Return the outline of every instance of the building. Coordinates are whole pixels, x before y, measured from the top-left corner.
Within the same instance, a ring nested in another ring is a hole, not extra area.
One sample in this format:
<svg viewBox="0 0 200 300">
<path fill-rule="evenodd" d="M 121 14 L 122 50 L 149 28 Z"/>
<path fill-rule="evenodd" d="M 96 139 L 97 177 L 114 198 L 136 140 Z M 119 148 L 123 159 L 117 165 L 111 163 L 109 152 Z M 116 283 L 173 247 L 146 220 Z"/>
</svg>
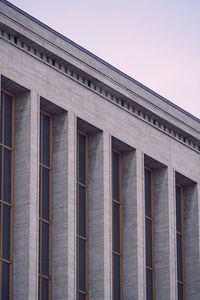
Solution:
<svg viewBox="0 0 200 300">
<path fill-rule="evenodd" d="M 6 1 L 0 1 L 0 63 L 1 107 L 0 138 L 1 190 L 0 257 L 0 299 L 29 300 L 37 299 L 72 300 L 76 299 L 99 300 L 200 300 L 200 120 L 175 105 L 115 68 Z"/>
</svg>

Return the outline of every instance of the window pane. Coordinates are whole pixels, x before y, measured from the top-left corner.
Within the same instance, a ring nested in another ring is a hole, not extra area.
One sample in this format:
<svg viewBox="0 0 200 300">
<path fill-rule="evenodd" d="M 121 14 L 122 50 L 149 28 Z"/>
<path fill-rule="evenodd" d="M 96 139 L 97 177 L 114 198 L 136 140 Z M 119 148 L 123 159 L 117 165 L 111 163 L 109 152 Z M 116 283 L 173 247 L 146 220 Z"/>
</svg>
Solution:
<svg viewBox="0 0 200 300">
<path fill-rule="evenodd" d="M 113 254 L 114 264 L 114 270 L 113 274 L 114 278 L 114 299 L 116 300 L 120 300 L 120 256 L 119 256 L 115 254 Z"/>
<path fill-rule="evenodd" d="M 4 168 L 3 168 L 4 173 L 3 182 L 4 180 L 3 187 L 3 200 L 6 202 L 10 202 L 11 200 L 11 151 L 4 148 Z"/>
<path fill-rule="evenodd" d="M 38 280 L 38 300 L 39 300 L 41 296 L 40 297 L 41 293 L 41 277 L 39 277 Z"/>
<path fill-rule="evenodd" d="M 9 260 L 10 258 L 10 212 L 11 208 L 7 205 L 3 205 L 3 233 L 2 250 L 2 258 Z"/>
<path fill-rule="evenodd" d="M 86 154 L 85 150 L 86 142 L 86 137 L 84 135 L 80 134 L 78 134 L 79 142 L 79 182 L 84 183 L 85 185 L 86 179 Z"/>
<path fill-rule="evenodd" d="M 153 284 L 152 275 L 152 271 L 147 269 L 146 270 L 146 299 L 149 300 L 153 300 Z"/>
<path fill-rule="evenodd" d="M 42 296 L 42 300 L 49 300 L 49 289 L 48 291 L 49 281 L 46 279 L 42 278 L 42 290 L 41 292 Z"/>
<path fill-rule="evenodd" d="M 9 280 L 10 270 L 9 266 L 10 267 L 8 263 L 4 262 L 2 262 L 2 291 L 1 296 L 2 294 L 2 300 L 10 299 L 9 298 Z"/>
<path fill-rule="evenodd" d="M 113 199 L 119 201 L 119 154 L 115 152 L 112 153 L 113 161 L 113 175 L 112 173 L 113 179 Z"/>
<path fill-rule="evenodd" d="M 85 263 L 86 255 L 86 242 L 83 240 L 79 238 L 78 240 L 79 246 L 79 289 L 83 291 L 85 291 L 86 287 L 86 283 L 85 279 L 86 273 L 86 261 Z"/>
<path fill-rule="evenodd" d="M 40 141 L 39 139 L 40 143 L 40 162 L 42 163 L 41 153 L 42 154 L 41 152 L 42 150 L 41 143 L 41 136 L 42 132 L 41 134 L 42 126 L 42 114 L 40 111 Z"/>
<path fill-rule="evenodd" d="M 146 266 L 151 267 L 152 267 L 152 221 L 147 219 L 146 220 L 146 249 Z"/>
<path fill-rule="evenodd" d="M 42 198 L 41 193 L 42 189 L 41 174 L 42 170 L 42 166 L 40 166 L 39 169 L 39 217 L 43 217 L 41 216 L 41 212 Z"/>
<path fill-rule="evenodd" d="M 177 187 L 176 185 L 176 229 L 178 232 L 182 232 L 181 225 L 181 191 L 180 187 Z"/>
<path fill-rule="evenodd" d="M 152 217 L 151 206 L 152 206 L 151 203 L 151 172 L 149 170 L 145 169 L 145 215 L 151 217 Z"/>
<path fill-rule="evenodd" d="M 49 220 L 49 170 L 45 168 L 42 168 L 42 218 L 48 220 Z"/>
<path fill-rule="evenodd" d="M 114 248 L 113 250 L 119 253 L 120 253 L 120 206 L 116 203 L 113 202 L 113 231 L 114 237 L 113 235 L 114 243 Z"/>
<path fill-rule="evenodd" d="M 177 234 L 177 278 L 180 282 L 181 281 L 183 280 L 182 275 L 182 238 L 181 236 Z"/>
<path fill-rule="evenodd" d="M 0 107 L 0 143 L 2 143 L 2 113 L 3 99 L 3 93 L 1 92 Z"/>
<path fill-rule="evenodd" d="M 42 223 L 42 274 L 48 276 L 49 274 L 49 225 L 43 222 Z"/>
<path fill-rule="evenodd" d="M 9 95 L 5 94 L 4 109 L 4 144 L 11 147 L 12 145 L 12 139 L 11 141 L 12 135 L 12 97 Z"/>
<path fill-rule="evenodd" d="M 183 285 L 178 283 L 178 300 L 183 300 Z"/>
<path fill-rule="evenodd" d="M 1 197 L 2 199 L 1 190 L 1 185 L 2 171 L 2 148 L 0 145 L 0 198 L 2 201 Z"/>
<path fill-rule="evenodd" d="M 43 164 L 49 166 L 50 158 L 50 119 L 48 115 L 43 114 Z"/>
<path fill-rule="evenodd" d="M 84 187 L 80 186 L 79 187 L 79 235 L 83 236 L 84 238 L 86 235 L 86 221 L 85 216 L 86 212 L 85 201 L 85 193 L 86 189 Z"/>
<path fill-rule="evenodd" d="M 79 300 L 86 300 L 86 295 L 82 294 L 79 294 L 78 299 Z"/>
</svg>

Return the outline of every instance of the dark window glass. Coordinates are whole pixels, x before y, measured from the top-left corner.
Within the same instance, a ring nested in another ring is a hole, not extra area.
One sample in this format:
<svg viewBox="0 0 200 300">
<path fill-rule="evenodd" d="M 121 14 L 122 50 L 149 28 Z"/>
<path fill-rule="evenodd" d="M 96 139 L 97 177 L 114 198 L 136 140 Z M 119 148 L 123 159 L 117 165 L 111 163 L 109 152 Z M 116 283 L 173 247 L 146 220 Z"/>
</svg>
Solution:
<svg viewBox="0 0 200 300">
<path fill-rule="evenodd" d="M 119 256 L 115 254 L 113 254 L 114 258 L 114 275 L 113 273 L 114 279 L 114 300 L 120 300 L 120 256 Z"/>
<path fill-rule="evenodd" d="M 12 146 L 12 112 L 12 97 L 9 95 L 5 94 L 4 99 L 5 97 L 4 106 L 4 144 L 10 147 Z"/>
<path fill-rule="evenodd" d="M 42 218 L 48 220 L 49 220 L 49 170 L 45 168 L 42 168 Z"/>
<path fill-rule="evenodd" d="M 176 187 L 176 229 L 178 232 L 182 232 L 181 223 L 181 191 L 180 187 Z"/>
<path fill-rule="evenodd" d="M 79 235 L 83 236 L 84 238 L 86 235 L 86 221 L 85 219 L 86 215 L 85 198 L 85 193 L 86 189 L 83 187 L 79 185 Z"/>
<path fill-rule="evenodd" d="M 39 276 L 38 285 L 38 299 L 40 299 L 41 291 L 41 279 Z"/>
<path fill-rule="evenodd" d="M 42 300 L 49 300 L 49 288 L 48 290 L 49 285 L 49 281 L 44 278 L 40 279 L 42 280 Z"/>
<path fill-rule="evenodd" d="M 146 299 L 149 300 L 153 300 L 153 292 L 152 288 L 153 284 L 152 273 L 152 271 L 148 269 L 146 269 Z"/>
<path fill-rule="evenodd" d="M 39 256 L 39 278 L 40 284 L 39 299 L 44 300 L 46 299 L 49 300 L 49 291 L 51 286 L 50 261 L 50 247 L 51 249 L 50 240 L 50 231 L 51 221 L 50 204 L 51 198 L 50 191 L 50 179 L 51 169 L 50 171 L 52 161 L 51 160 L 51 116 L 46 114 L 41 111 L 40 114 L 40 176 L 40 191 L 39 214 L 40 218 L 39 227 L 40 227 L 39 234 L 39 247 L 40 251 Z M 41 275 L 47 276 L 47 278 L 42 278 Z"/>
<path fill-rule="evenodd" d="M 178 281 L 182 281 L 183 280 L 182 275 L 182 235 L 181 237 L 178 233 L 177 236 L 177 277 Z"/>
<path fill-rule="evenodd" d="M 2 296 L 2 300 L 8 300 L 9 298 L 9 280 L 10 270 L 9 266 L 10 267 L 8 263 L 4 262 L 2 262 L 2 290 L 1 294 Z"/>
<path fill-rule="evenodd" d="M 146 248 L 146 266 L 151 267 L 152 267 L 152 221 L 148 219 L 146 219 Z"/>
<path fill-rule="evenodd" d="M 42 223 L 42 274 L 48 276 L 49 274 L 49 225 L 43 222 Z"/>
<path fill-rule="evenodd" d="M 179 283 L 178 284 L 178 300 L 183 300 L 183 285 Z"/>
<path fill-rule="evenodd" d="M 116 204 L 118 203 L 113 202 L 113 228 L 114 238 L 113 236 L 114 242 L 114 248 L 113 250 L 119 253 L 120 253 L 120 205 Z"/>
<path fill-rule="evenodd" d="M 78 299 L 81 300 L 86 300 L 86 295 L 82 294 L 79 294 L 79 295 Z"/>
<path fill-rule="evenodd" d="M 42 201 L 41 203 L 41 197 L 42 185 L 41 178 L 42 166 L 38 167 L 40 168 L 39 173 L 39 217 L 43 217 L 41 215 L 41 205 Z"/>
<path fill-rule="evenodd" d="M 50 119 L 48 115 L 43 114 L 43 164 L 49 166 L 50 160 Z"/>
<path fill-rule="evenodd" d="M 9 260 L 10 258 L 10 212 L 11 208 L 7 205 L 3 205 L 3 235 L 2 252 L 2 258 Z"/>
<path fill-rule="evenodd" d="M 80 134 L 78 135 L 79 139 L 79 179 L 78 177 L 79 182 L 85 184 L 86 182 L 86 154 L 85 150 L 86 144 L 86 137 L 84 135 Z"/>
<path fill-rule="evenodd" d="M 112 174 L 113 178 L 113 199 L 119 201 L 119 154 L 115 152 L 111 153 L 113 154 L 113 176 Z"/>
<path fill-rule="evenodd" d="M 85 281 L 86 273 L 85 257 L 86 253 L 86 244 L 85 240 L 79 238 L 78 242 L 79 244 L 79 289 L 83 291 L 85 291 L 86 283 Z"/>
<path fill-rule="evenodd" d="M 6 202 L 10 202 L 11 200 L 11 151 L 4 148 L 4 169 L 3 186 L 3 200 Z"/>
<path fill-rule="evenodd" d="M 1 185 L 2 171 L 2 148 L 0 145 L 0 198 L 2 201 L 1 197 L 2 199 L 1 190 Z"/>
<path fill-rule="evenodd" d="M 0 143 L 2 143 L 2 116 L 3 102 L 3 94 L 1 91 L 1 97 L 0 102 L 1 100 L 0 105 Z"/>
<path fill-rule="evenodd" d="M 145 169 L 145 215 L 151 217 L 152 217 L 152 211 L 151 206 L 152 208 L 151 199 L 151 172 L 149 170 Z"/>
<path fill-rule="evenodd" d="M 41 134 L 42 126 L 42 115 L 40 111 L 40 163 L 42 163 L 42 159 L 41 156 L 42 152 L 41 154 L 42 149 L 41 144 L 41 138 L 42 138 Z"/>
</svg>

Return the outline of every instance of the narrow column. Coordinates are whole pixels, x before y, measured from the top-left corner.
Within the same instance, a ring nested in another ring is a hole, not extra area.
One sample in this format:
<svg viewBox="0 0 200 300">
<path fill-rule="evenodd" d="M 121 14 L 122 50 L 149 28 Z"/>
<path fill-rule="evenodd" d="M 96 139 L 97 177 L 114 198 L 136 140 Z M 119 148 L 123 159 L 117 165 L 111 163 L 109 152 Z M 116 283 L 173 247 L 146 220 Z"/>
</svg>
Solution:
<svg viewBox="0 0 200 300">
<path fill-rule="evenodd" d="M 104 244 L 103 248 L 104 258 L 103 262 L 104 268 L 104 295 L 103 299 L 112 299 L 112 189 L 111 158 L 111 137 L 108 132 L 104 132 L 103 135 L 103 203 L 104 209 L 103 207 L 104 216 L 103 214 L 104 222 L 103 220 L 104 228 Z M 103 298 L 98 298 L 101 299 Z"/>
<path fill-rule="evenodd" d="M 68 274 L 67 270 L 68 262 L 68 191 L 68 120 L 67 112 L 64 112 L 57 115 L 53 116 L 53 183 L 52 212 L 52 221 L 53 219 L 52 228 L 52 299 L 67 299 L 68 291 Z"/>
<path fill-rule="evenodd" d="M 200 284 L 199 286 L 200 278 L 200 271 L 199 238 L 199 208 L 198 201 L 200 194 L 199 186 L 196 184 L 191 184 L 191 185 L 183 187 L 183 213 L 184 221 L 183 219 L 184 241 L 184 262 L 183 266 L 185 269 L 185 298 L 191 300 L 200 299 Z"/>
<path fill-rule="evenodd" d="M 103 171 L 104 167 L 103 160 L 103 134 L 101 133 L 89 135 L 88 146 L 88 181 L 89 185 L 88 192 L 88 204 L 89 212 L 88 216 L 89 222 L 88 221 L 89 227 L 89 298 L 94 299 L 104 299 L 104 250 L 104 217 L 104 198 Z"/>
<path fill-rule="evenodd" d="M 77 132 L 76 117 L 74 113 L 69 111 L 67 119 L 68 120 L 67 139 L 68 148 L 67 157 L 68 166 L 67 167 L 67 193 L 67 238 L 68 236 L 67 255 L 66 259 L 67 261 L 67 269 L 66 271 L 68 275 L 67 286 L 68 294 L 67 298 L 68 300 L 72 299 L 76 299 L 76 138 Z"/>
<path fill-rule="evenodd" d="M 175 173 L 174 169 L 169 166 L 168 167 L 168 181 L 167 185 L 168 191 L 168 202 L 169 210 L 168 208 L 169 228 L 169 237 L 168 241 L 169 245 L 169 287 L 170 285 L 169 297 L 168 299 L 172 300 L 176 300 L 177 298 L 176 293 L 177 289 L 176 284 L 177 286 L 176 279 L 176 228 L 176 196 L 175 183 L 176 185 L 175 178 Z"/>
<path fill-rule="evenodd" d="M 112 268 L 112 257 L 111 255 L 112 251 L 111 247 L 112 225 L 111 179 L 111 138 L 109 133 L 106 132 L 89 135 L 88 162 L 88 177 L 89 187 L 88 191 L 89 223 L 89 298 L 98 300 L 105 299 L 112 299 L 111 295 L 112 291 L 112 280 L 111 276 Z"/>
<path fill-rule="evenodd" d="M 23 94 L 16 96 L 15 143 L 15 171 L 14 194 L 15 203 L 14 210 L 14 233 L 13 256 L 13 299 L 37 299 L 38 295 L 38 229 L 39 197 L 39 186 L 38 184 L 39 176 L 39 100 L 38 95 L 34 92 Z"/>
<path fill-rule="evenodd" d="M 155 243 L 154 247 L 155 249 L 154 253 L 155 261 L 155 298 L 157 299 L 170 300 L 170 255 L 169 232 L 169 193 L 170 193 L 169 189 L 173 189 L 173 186 L 168 186 L 168 167 L 156 169 L 153 172 L 153 190 L 154 212 L 154 239 Z"/>
<path fill-rule="evenodd" d="M 136 227 L 137 232 L 136 253 L 137 259 L 136 257 L 137 262 L 136 266 L 137 270 L 137 282 L 136 299 L 140 300 L 144 300 L 146 295 L 145 282 L 145 243 L 144 234 L 145 216 L 144 193 L 144 156 L 143 152 L 139 149 L 137 149 L 136 152 L 136 187 L 137 207 L 136 218 L 137 222 Z"/>
<path fill-rule="evenodd" d="M 132 150 L 127 152 L 122 153 L 122 212 L 123 234 L 123 291 L 124 299 L 137 299 L 138 295 L 138 291 L 137 282 L 138 282 L 137 275 L 138 271 L 136 265 L 137 267 L 137 203 L 137 192 L 136 186 L 137 182 L 136 171 L 136 151 Z"/>
</svg>

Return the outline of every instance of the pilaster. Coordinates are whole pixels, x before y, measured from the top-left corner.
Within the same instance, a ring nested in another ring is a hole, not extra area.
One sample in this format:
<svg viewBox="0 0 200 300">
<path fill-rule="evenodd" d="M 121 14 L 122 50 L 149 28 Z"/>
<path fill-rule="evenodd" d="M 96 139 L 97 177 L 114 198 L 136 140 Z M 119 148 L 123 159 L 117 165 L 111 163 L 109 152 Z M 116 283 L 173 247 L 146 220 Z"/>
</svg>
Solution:
<svg viewBox="0 0 200 300">
<path fill-rule="evenodd" d="M 137 263 L 135 267 L 137 268 L 137 287 L 136 294 L 137 292 L 135 299 L 142 300 L 146 299 L 145 298 L 146 293 L 145 284 L 146 280 L 145 279 L 145 238 L 144 240 L 145 235 L 144 234 L 145 216 L 144 193 L 144 154 L 140 149 L 136 149 L 136 188 L 137 202 L 136 206 L 137 212 L 136 218 L 137 222 L 137 242 L 136 247 Z"/>
<path fill-rule="evenodd" d="M 76 299 L 76 144 L 77 128 L 76 117 L 74 113 L 68 110 L 68 114 L 67 121 L 68 119 L 67 134 L 67 142 L 68 146 L 67 159 L 68 164 L 67 169 L 67 199 L 66 198 L 67 204 L 67 233 L 68 237 L 67 254 L 66 261 L 67 259 L 67 268 L 66 272 L 68 275 L 68 282 L 67 287 L 68 293 L 67 300 Z"/>
<path fill-rule="evenodd" d="M 68 138 L 68 117 L 67 112 L 62 112 L 64 113 L 57 114 L 53 116 L 53 180 L 52 211 L 53 215 L 52 230 L 52 298 L 57 300 L 62 299 L 67 299 L 68 291 L 68 275 L 71 275 L 67 273 L 68 265 L 68 216 L 69 218 L 68 209 Z M 69 124 L 71 125 L 73 129 L 73 124 Z"/>
<path fill-rule="evenodd" d="M 16 96 L 15 141 L 15 157 L 14 208 L 14 233 L 13 256 L 13 299 L 37 299 L 38 295 L 38 252 L 39 228 L 38 224 L 39 208 L 39 156 L 38 152 L 39 142 L 39 97 L 33 90 L 29 93 L 20 94 Z"/>
</svg>

